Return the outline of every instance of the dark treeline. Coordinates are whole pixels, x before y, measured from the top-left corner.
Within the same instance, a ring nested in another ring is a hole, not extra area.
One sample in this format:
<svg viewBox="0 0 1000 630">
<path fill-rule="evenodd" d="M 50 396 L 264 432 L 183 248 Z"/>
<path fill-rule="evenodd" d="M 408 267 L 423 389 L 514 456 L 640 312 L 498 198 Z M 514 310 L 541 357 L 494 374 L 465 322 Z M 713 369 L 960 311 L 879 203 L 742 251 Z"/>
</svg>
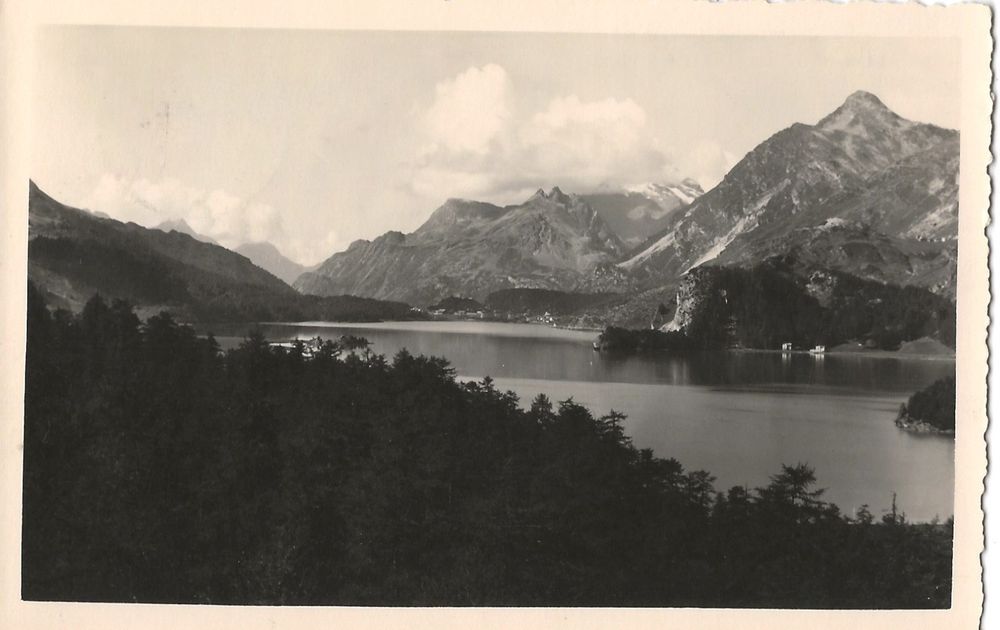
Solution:
<svg viewBox="0 0 1000 630">
<path fill-rule="evenodd" d="M 952 348 L 955 342 L 955 304 L 945 298 L 918 287 L 900 287 L 861 279 L 851 275 L 832 271 L 805 278 L 793 273 L 785 260 L 773 259 L 750 268 L 717 267 L 700 270 L 699 284 L 706 297 L 684 331 L 703 348 L 716 348 L 737 345 L 745 347 L 778 349 L 786 341 L 803 348 L 820 344 L 831 346 L 850 341 L 862 341 L 872 348 L 896 350 L 901 342 L 927 336 L 935 337 Z"/>
<path fill-rule="evenodd" d="M 599 335 L 596 344 L 598 350 L 612 352 L 668 352 L 674 354 L 687 354 L 696 350 L 700 347 L 691 337 L 680 331 L 669 331 L 665 332 L 653 329 L 627 329 L 609 326 Z"/>
<path fill-rule="evenodd" d="M 38 293 L 29 287 L 26 369 L 22 594 L 28 600 L 69 600 L 285 604 L 730 606 L 890 608 L 947 607 L 950 602 L 952 524 L 909 524 L 894 510 L 880 517 L 865 509 L 851 519 L 823 500 L 807 465 L 784 466 L 764 488 L 735 488 L 717 494 L 708 473 L 685 471 L 678 462 L 632 447 L 617 413 L 598 418 L 570 400 L 554 406 L 541 396 L 526 411 L 489 381 L 459 384 L 444 360 L 399 353 L 389 361 L 357 343 L 326 342 L 310 359 L 299 349 L 272 348 L 258 333 L 227 354 L 163 313 L 141 324 L 126 303 L 92 299 L 80 315 L 48 311 Z"/>
<path fill-rule="evenodd" d="M 925 388 L 913 394 L 900 410 L 900 417 L 908 422 L 926 423 L 938 431 L 949 432 L 955 432 L 956 381 L 954 377 L 949 377 L 937 381 Z"/>
</svg>

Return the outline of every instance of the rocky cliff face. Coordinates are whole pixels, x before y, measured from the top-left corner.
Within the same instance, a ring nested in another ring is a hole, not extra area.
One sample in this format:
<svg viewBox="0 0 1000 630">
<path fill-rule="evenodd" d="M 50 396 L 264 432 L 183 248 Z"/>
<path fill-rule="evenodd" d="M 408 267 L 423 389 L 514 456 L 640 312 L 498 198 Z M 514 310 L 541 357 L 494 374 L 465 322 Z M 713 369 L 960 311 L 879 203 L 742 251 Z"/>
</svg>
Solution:
<svg viewBox="0 0 1000 630">
<path fill-rule="evenodd" d="M 453 199 L 438 208 L 426 222 L 412 234 L 387 233 L 372 241 L 356 241 L 345 251 L 332 256 L 313 272 L 304 273 L 294 285 L 302 292 L 323 295 L 349 294 L 402 300 L 422 306 L 454 294 L 481 300 L 494 291 L 511 288 L 540 288 L 595 292 L 622 285 L 628 280 L 613 264 L 624 254 L 624 245 L 595 211 L 581 198 L 554 188 L 548 192 L 540 190 L 521 205 L 502 207 L 479 202 Z"/>
<path fill-rule="evenodd" d="M 684 331 L 691 323 L 692 319 L 701 309 L 706 300 L 718 290 L 714 281 L 714 269 L 700 268 L 692 270 L 681 279 L 676 290 L 674 314 L 672 320 L 664 324 L 660 329 L 666 331 Z"/>
</svg>

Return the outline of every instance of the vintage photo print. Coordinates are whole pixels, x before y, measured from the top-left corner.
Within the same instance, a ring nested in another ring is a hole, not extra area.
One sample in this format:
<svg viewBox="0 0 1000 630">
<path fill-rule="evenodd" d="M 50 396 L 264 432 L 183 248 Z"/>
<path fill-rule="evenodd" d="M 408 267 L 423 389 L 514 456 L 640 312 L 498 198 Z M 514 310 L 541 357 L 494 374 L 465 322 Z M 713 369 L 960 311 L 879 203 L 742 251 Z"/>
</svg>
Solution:
<svg viewBox="0 0 1000 630">
<path fill-rule="evenodd" d="M 980 618 L 985 426 L 990 15 L 985 7 L 558 2 L 534 5 L 439 2 L 256 6 L 244 13 L 177 7 L 8 8 L 20 29 L 9 42 L 9 107 L 5 110 L 4 345 L 5 615 L 24 627 L 190 626 L 483 624 L 876 627 L 967 627 Z"/>
</svg>

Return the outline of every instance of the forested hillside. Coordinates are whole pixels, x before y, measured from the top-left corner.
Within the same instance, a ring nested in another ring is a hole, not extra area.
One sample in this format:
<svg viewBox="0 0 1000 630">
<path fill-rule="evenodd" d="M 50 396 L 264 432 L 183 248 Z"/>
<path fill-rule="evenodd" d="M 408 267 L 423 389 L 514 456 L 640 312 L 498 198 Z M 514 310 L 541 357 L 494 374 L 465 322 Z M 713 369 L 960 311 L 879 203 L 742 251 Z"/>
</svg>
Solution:
<svg viewBox="0 0 1000 630">
<path fill-rule="evenodd" d="M 897 424 L 916 425 L 926 425 L 927 428 L 935 431 L 954 434 L 956 426 L 956 382 L 955 377 L 939 380 L 912 395 L 905 404 L 901 407 Z"/>
<path fill-rule="evenodd" d="M 849 341 L 863 342 L 872 348 L 896 350 L 902 342 L 930 336 L 953 348 L 955 341 L 955 304 L 946 298 L 919 287 L 900 287 L 862 279 L 840 272 L 815 272 L 806 278 L 798 275 L 786 259 L 774 258 L 749 268 L 727 267 L 705 267 L 691 271 L 681 288 L 678 307 L 681 317 L 674 320 L 703 348 L 736 346 L 775 349 L 788 342 L 801 349 L 820 344 L 830 347 Z"/>
<path fill-rule="evenodd" d="M 636 449 L 623 431 L 621 414 L 596 416 L 571 401 L 554 404 L 541 395 L 526 410 L 489 381 L 459 383 L 445 360 L 401 353 L 390 359 L 371 353 L 362 344 L 327 342 L 311 358 L 300 348 L 275 348 L 253 333 L 239 348 L 225 353 L 164 313 L 141 323 L 127 303 L 92 298 L 79 315 L 48 311 L 39 292 L 29 285 L 25 408 L 22 597 L 33 600 L 262 604 L 578 606 L 691 606 L 847 608 L 945 608 L 950 605 L 952 524 L 907 524 L 901 512 L 863 508 L 852 519 L 824 500 L 808 465 L 784 465 L 764 487 L 715 490 L 710 473 L 687 470 L 669 454 Z"/>
<path fill-rule="evenodd" d="M 348 296 L 303 296 L 270 273 L 254 265 L 249 259 L 215 244 L 202 242 L 187 234 L 144 228 L 133 223 L 123 223 L 59 203 L 31 183 L 29 198 L 28 274 L 49 305 L 79 311 L 94 293 L 124 299 L 152 314 L 166 308 L 185 321 L 266 321 L 411 319 L 419 316 L 407 304 Z"/>
</svg>

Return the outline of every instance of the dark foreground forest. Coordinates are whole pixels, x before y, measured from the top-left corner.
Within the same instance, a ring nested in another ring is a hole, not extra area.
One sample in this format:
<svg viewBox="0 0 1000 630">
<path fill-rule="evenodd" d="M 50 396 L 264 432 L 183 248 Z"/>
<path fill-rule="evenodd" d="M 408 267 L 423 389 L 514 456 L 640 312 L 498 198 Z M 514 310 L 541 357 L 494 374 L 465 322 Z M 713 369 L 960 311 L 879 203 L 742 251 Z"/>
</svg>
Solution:
<svg viewBox="0 0 1000 630">
<path fill-rule="evenodd" d="M 141 324 L 127 304 L 92 299 L 80 316 L 47 311 L 39 295 L 29 286 L 23 530 L 23 598 L 32 600 L 393 605 L 520 605 L 916 608 L 950 606 L 952 525 L 907 523 L 901 512 L 873 507 L 850 518 L 822 499 L 811 470 L 802 464 L 781 467 L 766 487 L 715 492 L 712 477 L 632 446 L 617 414 L 597 418 L 570 401 L 553 405 L 541 396 L 523 411 L 512 394 L 496 390 L 490 381 L 459 384 L 445 360 L 400 353 L 388 361 L 353 340 L 325 343 L 317 354 L 272 347 L 253 334 L 237 349 L 221 354 L 216 344 L 161 314 Z"/>
</svg>

